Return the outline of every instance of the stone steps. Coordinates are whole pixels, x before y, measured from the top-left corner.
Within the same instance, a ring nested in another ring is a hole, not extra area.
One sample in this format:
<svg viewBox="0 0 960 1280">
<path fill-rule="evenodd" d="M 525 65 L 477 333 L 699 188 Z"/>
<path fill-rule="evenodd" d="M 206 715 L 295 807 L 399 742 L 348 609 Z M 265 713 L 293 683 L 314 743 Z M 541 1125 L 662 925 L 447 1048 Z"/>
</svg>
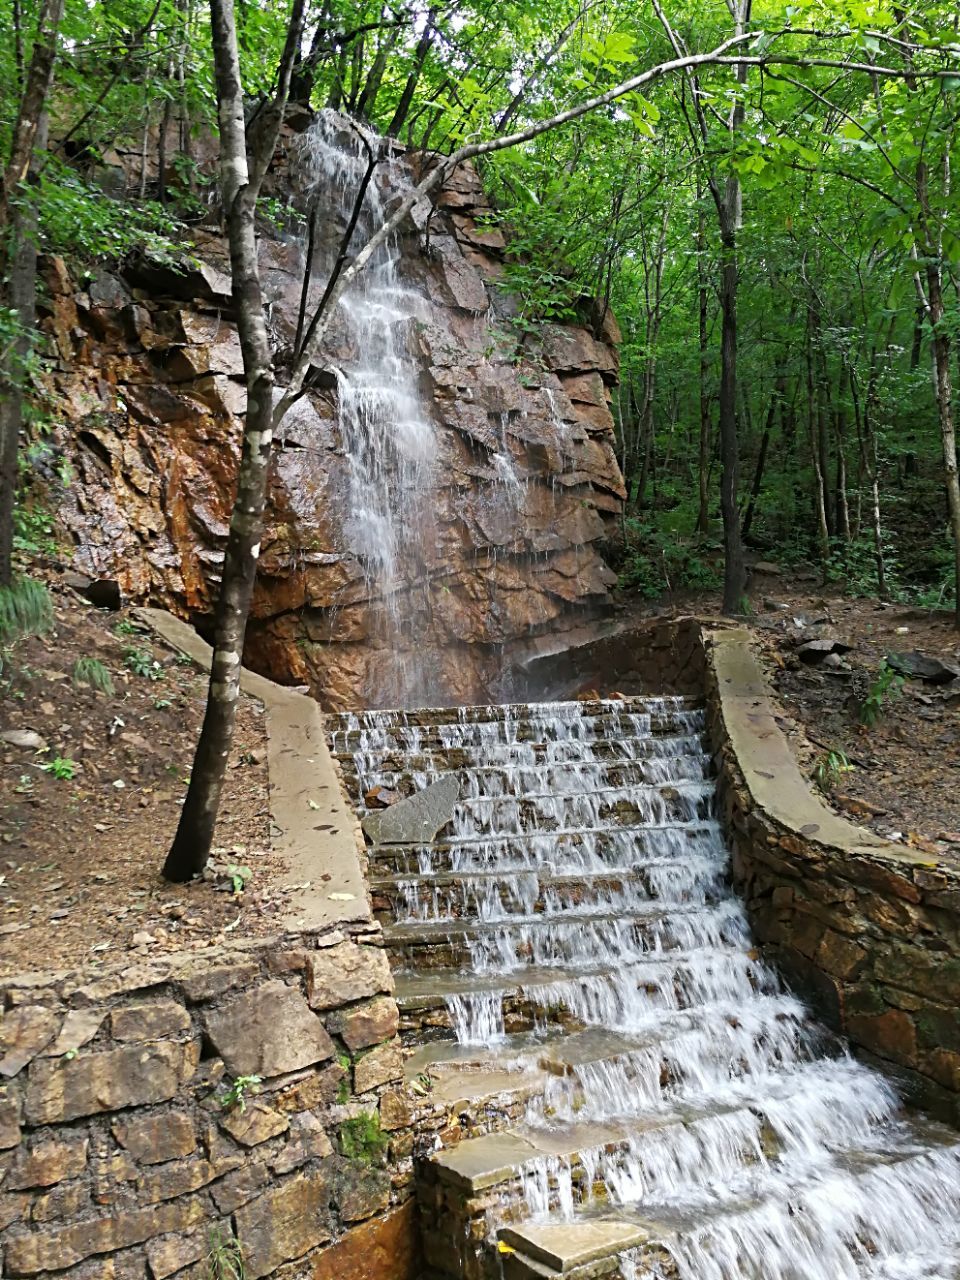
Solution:
<svg viewBox="0 0 960 1280">
<path fill-rule="evenodd" d="M 491 744 L 471 747 L 435 747 L 419 750 L 336 752 L 345 774 L 352 781 L 375 773 L 368 781 L 379 781 L 399 772 L 468 770 L 480 772 L 513 768 L 570 763 L 632 763 L 663 755 L 669 758 L 708 753 L 708 744 L 703 734 L 662 736 L 653 741 L 649 735 L 600 738 L 590 742 L 560 740 Z"/>
<path fill-rule="evenodd" d="M 682 824 L 705 820 L 713 816 L 713 785 L 706 782 L 678 782 L 670 784 L 605 789 L 571 795 L 545 793 L 520 797 L 463 799 L 458 802 L 454 829 L 474 837 L 546 833 L 578 833 L 584 829 L 596 831 L 624 826 Z"/>
<path fill-rule="evenodd" d="M 618 1204 L 614 1210 L 577 1205 L 560 1226 L 571 1228 L 570 1235 L 541 1233 L 538 1223 L 500 1228 L 497 1236 L 520 1254 L 541 1264 L 540 1277 L 569 1274 L 570 1263 L 579 1266 L 573 1246 L 589 1232 L 580 1225 L 598 1221 L 618 1223 L 624 1234 L 629 1223 L 642 1238 L 624 1250 L 623 1234 L 610 1232 L 605 1256 L 599 1239 L 591 1261 L 608 1258 L 608 1268 L 598 1273 L 626 1279 L 647 1274 L 670 1258 L 670 1271 L 661 1271 L 665 1279 L 676 1272 L 678 1257 L 710 1258 L 716 1269 L 709 1273 L 727 1280 L 740 1278 L 735 1250 L 745 1236 L 780 1238 L 792 1233 L 811 1258 L 829 1248 L 828 1262 L 835 1275 L 939 1280 L 960 1275 L 960 1184 L 955 1132 L 916 1124 L 906 1136 L 892 1135 L 887 1146 L 849 1152 L 832 1171 L 814 1168 L 784 1173 L 772 1193 L 761 1191 L 755 1170 L 723 1188 L 729 1193 L 689 1199 L 682 1205 Z M 881 1243 L 879 1234 L 903 1245 L 901 1256 L 910 1257 L 912 1243 L 925 1242 L 932 1270 L 898 1271 L 895 1266 L 876 1270 L 871 1256 Z M 870 1235 L 863 1225 L 863 1211 L 892 1186 L 894 1172 L 901 1191 L 898 1199 L 890 1201 L 888 1217 Z M 830 1239 L 820 1224 L 828 1224 L 841 1237 Z M 554 1245 L 554 1259 L 545 1256 L 544 1242 Z M 725 1260 L 721 1249 L 732 1246 Z"/>
<path fill-rule="evenodd" d="M 614 942 L 622 959 L 629 962 L 698 945 L 707 946 L 735 945 L 743 937 L 741 916 L 725 902 L 705 911 L 699 904 L 668 906 L 650 900 L 626 902 L 618 911 L 611 903 L 574 905 L 556 913 L 512 916 L 500 921 L 443 920 L 384 925 L 384 941 L 394 966 L 421 971 L 440 967 L 448 969 L 471 965 L 486 969 L 494 959 L 502 972 L 526 964 L 541 965 L 602 958 Z"/>
<path fill-rule="evenodd" d="M 716 820 L 702 710 L 689 700 L 642 699 L 340 716 L 333 736 L 359 809 L 368 786 L 410 795 L 452 773 L 460 786 L 452 816 L 432 843 L 374 844 L 369 853 L 370 888 L 394 968 L 408 1089 L 423 1135 L 435 1134 L 436 1150 L 416 1166 L 426 1266 L 444 1280 L 850 1280 L 951 1280 L 948 1271 L 896 1259 L 960 1228 L 960 1147 L 954 1138 L 905 1122 L 891 1088 L 818 1029 L 751 947 L 743 908 L 731 893 L 727 852 Z M 384 837 L 418 828 L 384 822 Z"/>
<path fill-rule="evenodd" d="M 744 975 L 760 989 L 762 978 L 754 957 L 737 947 L 691 953 L 675 952 L 667 959 L 651 959 L 629 965 L 598 965 L 591 969 L 526 967 L 513 974 L 478 975 L 471 970 L 441 970 L 417 976 L 400 971 L 396 975 L 396 995 L 401 1017 L 401 1029 L 409 1035 L 428 1032 L 430 1037 L 455 1033 L 465 1014 L 479 1014 L 487 1028 L 486 1042 L 511 1032 L 528 1030 L 555 1022 L 568 1030 L 582 1028 L 589 1017 L 596 1024 L 611 1027 L 621 1026 L 628 1015 L 646 1019 L 653 1027 L 668 1014 L 708 1002 L 713 987 L 719 986 L 729 972 Z"/>
<path fill-rule="evenodd" d="M 709 764 L 699 755 L 691 752 L 663 758 L 658 757 L 643 761 L 609 761 L 487 767 L 473 770 L 436 767 L 400 770 L 376 770 L 375 775 L 378 786 L 402 798 L 412 795 L 451 773 L 459 779 L 461 799 L 531 798 L 539 795 L 578 794 L 706 781 Z M 363 794 L 367 778 L 359 777 L 358 790 Z"/>
<path fill-rule="evenodd" d="M 369 883 L 375 912 L 383 923 L 412 924 L 418 921 L 455 920 L 472 916 L 488 920 L 499 919 L 522 913 L 544 914 L 554 910 L 559 903 L 564 910 L 596 903 L 597 908 L 614 893 L 630 898 L 652 900 L 658 896 L 658 887 L 668 878 L 673 888 L 671 900 L 682 906 L 694 890 L 705 895 L 707 903 L 714 902 L 724 872 L 705 859 L 679 859 L 657 862 L 641 862 L 628 870 L 585 871 L 577 868 L 542 871 L 523 869 L 516 878 L 504 879 L 501 870 L 452 874 L 371 876 Z"/>
<path fill-rule="evenodd" d="M 901 1225 L 894 1204 L 886 1232 L 908 1248 L 917 1230 L 911 1218 L 922 1213 L 928 1246 L 942 1242 L 935 1271 L 901 1273 L 912 1278 L 926 1274 L 931 1280 L 960 1272 L 960 1231 L 954 1216 L 960 1204 L 960 1186 L 940 1204 L 932 1203 L 927 1182 L 941 1183 L 960 1173 L 954 1132 L 920 1125 L 892 1130 L 883 1145 L 847 1152 L 835 1167 L 788 1164 L 777 1172 L 779 1155 L 765 1151 L 724 1172 L 723 1181 L 698 1194 L 693 1183 L 681 1198 L 660 1202 L 648 1183 L 642 1203 L 625 1200 L 609 1205 L 603 1186 L 596 1186 L 596 1150 L 615 1162 L 626 1150 L 641 1151 L 654 1132 L 619 1140 L 615 1132 L 583 1127 L 581 1135 L 597 1144 L 570 1152 L 576 1134 L 569 1131 L 540 1144 L 527 1133 L 500 1133 L 462 1143 L 446 1165 L 437 1165 L 434 1191 L 452 1203 L 458 1195 L 490 1207 L 501 1203 L 505 1221 L 496 1229 L 497 1240 L 508 1249 L 503 1276 L 539 1280 L 560 1276 L 608 1276 L 624 1280 L 647 1275 L 664 1280 L 678 1274 L 677 1256 L 711 1257 L 711 1244 L 720 1254 L 708 1275 L 730 1280 L 755 1273 L 739 1271 L 736 1244 L 744 1234 L 794 1233 L 801 1245 L 817 1249 L 827 1243 L 817 1227 L 817 1215 L 846 1218 L 846 1241 L 833 1241 L 839 1276 L 855 1275 L 855 1259 L 868 1260 L 876 1242 L 865 1234 L 855 1202 L 868 1203 L 891 1184 L 891 1170 L 910 1195 L 900 1203 Z M 533 1196 L 542 1202 L 531 1218 L 516 1220 L 517 1185 L 524 1189 L 525 1171 L 535 1165 L 541 1172 Z M 776 1280 L 798 1280 L 801 1273 L 776 1274 Z M 863 1272 L 893 1279 L 901 1272 Z M 672 1119 L 669 1123 L 691 1128 L 690 1120 Z"/>
<path fill-rule="evenodd" d="M 540 720 L 578 722 L 598 716 L 643 713 L 649 714 L 702 709 L 703 701 L 700 697 L 679 695 L 634 695 L 620 698 L 605 698 L 555 702 L 480 704 L 460 706 L 423 707 L 412 710 L 386 710 L 328 713 L 327 718 L 332 738 L 343 732 L 380 732 L 385 730 L 446 725 L 458 728 L 472 724 Z"/>
<path fill-rule="evenodd" d="M 371 847 L 367 859 L 372 874 L 464 874 L 488 870 L 503 874 L 540 869 L 548 872 L 559 866 L 569 867 L 570 871 L 620 869 L 652 862 L 671 862 L 692 852 L 706 856 L 705 847 L 719 829 L 714 819 L 688 821 L 658 824 L 626 824 L 614 827 L 585 827 L 570 832 L 523 832 L 506 835 L 446 836 L 429 845 L 418 842 Z"/>
<path fill-rule="evenodd" d="M 395 752 L 418 752 L 427 749 L 443 750 L 450 746 L 454 728 L 458 746 L 469 748 L 498 747 L 519 743 L 545 743 L 568 740 L 562 725 L 558 726 L 547 720 L 530 717 L 514 720 L 500 718 L 476 720 L 458 726 L 450 722 L 399 725 L 380 729 L 375 737 L 363 729 L 346 727 L 334 730 L 331 736 L 331 749 L 336 756 L 361 753 L 366 761 Z M 685 709 L 650 713 L 642 710 L 606 711 L 584 716 L 576 722 L 577 737 L 572 740 L 590 744 L 608 737 L 642 737 L 653 739 L 702 734 L 704 730 L 704 714 L 701 710 Z"/>
</svg>

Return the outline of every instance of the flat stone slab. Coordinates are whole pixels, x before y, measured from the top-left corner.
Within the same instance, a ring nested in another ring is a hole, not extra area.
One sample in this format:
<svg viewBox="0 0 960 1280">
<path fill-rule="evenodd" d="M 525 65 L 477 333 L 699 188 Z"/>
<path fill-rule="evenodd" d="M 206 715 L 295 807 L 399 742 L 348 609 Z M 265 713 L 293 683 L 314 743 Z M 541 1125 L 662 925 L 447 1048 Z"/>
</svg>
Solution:
<svg viewBox="0 0 960 1280">
<path fill-rule="evenodd" d="M 460 782 L 456 775 L 450 773 L 410 797 L 400 801 L 385 810 L 367 814 L 362 823 L 362 829 L 374 844 L 432 843 L 441 829 L 450 823 L 460 794 Z"/>
<path fill-rule="evenodd" d="M 562 1274 L 593 1261 L 644 1244 L 648 1237 L 646 1231 L 632 1223 L 616 1219 L 590 1219 L 576 1222 L 528 1224 L 521 1227 L 507 1227 L 500 1230 L 497 1235 L 503 1243 L 514 1249 Z"/>
<path fill-rule="evenodd" d="M 435 1079 L 430 1095 L 434 1101 L 443 1103 L 455 1110 L 462 1105 L 476 1104 L 488 1099 L 492 1099 L 508 1094 L 514 1094 L 519 1099 L 541 1093 L 547 1081 L 544 1073 L 533 1070 L 513 1071 L 491 1067 L 485 1071 L 467 1068 L 445 1072 Z"/>
<path fill-rule="evenodd" d="M 433 1160 L 443 1178 L 474 1192 L 479 1191 L 511 1178 L 525 1162 L 538 1156 L 540 1152 L 533 1143 L 514 1133 L 502 1132 L 463 1142 Z"/>
</svg>

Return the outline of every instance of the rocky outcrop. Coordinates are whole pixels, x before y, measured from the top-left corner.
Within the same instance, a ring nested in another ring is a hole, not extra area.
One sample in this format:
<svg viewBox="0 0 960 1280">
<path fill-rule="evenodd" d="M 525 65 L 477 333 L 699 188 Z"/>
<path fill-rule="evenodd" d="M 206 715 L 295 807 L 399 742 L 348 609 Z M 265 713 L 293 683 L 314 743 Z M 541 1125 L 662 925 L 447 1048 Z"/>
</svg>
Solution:
<svg viewBox="0 0 960 1280">
<path fill-rule="evenodd" d="M 266 530 L 248 640 L 247 664 L 280 681 L 308 684 L 327 706 L 340 707 L 375 702 L 383 673 L 413 652 L 431 674 L 430 701 L 469 701 L 491 696 L 510 658 L 531 636 L 574 626 L 604 610 L 614 578 L 601 553 L 624 498 L 608 401 L 617 378 L 619 334 L 609 313 L 581 326 L 548 325 L 532 336 L 512 324 L 514 301 L 501 287 L 504 246 L 474 171 L 461 168 L 428 208 L 414 210 L 401 241 L 401 276 L 423 296 L 405 340 L 419 373 L 420 397 L 436 428 L 435 536 L 421 564 L 406 566 L 403 637 L 385 642 L 373 622 L 378 602 L 345 532 L 348 483 L 334 378 L 300 400 L 277 432 Z M 76 542 L 75 567 L 88 574 L 117 577 L 129 597 L 153 600 L 193 620 L 202 631 L 209 622 L 228 526 L 245 394 L 224 242 L 211 230 L 201 230 L 185 270 L 146 257 L 118 272 L 97 271 L 85 282 L 71 280 L 58 261 L 48 263 L 45 325 L 55 357 L 49 381 L 63 422 L 58 441 L 74 475 L 59 513 Z M 302 237 L 291 225 L 261 235 L 261 260 L 277 347 L 288 350 L 296 328 L 304 261 Z M 273 177 L 274 191 L 296 194 L 295 136 L 289 133 Z M 330 361 L 343 360 L 343 336 L 334 327 Z"/>
</svg>

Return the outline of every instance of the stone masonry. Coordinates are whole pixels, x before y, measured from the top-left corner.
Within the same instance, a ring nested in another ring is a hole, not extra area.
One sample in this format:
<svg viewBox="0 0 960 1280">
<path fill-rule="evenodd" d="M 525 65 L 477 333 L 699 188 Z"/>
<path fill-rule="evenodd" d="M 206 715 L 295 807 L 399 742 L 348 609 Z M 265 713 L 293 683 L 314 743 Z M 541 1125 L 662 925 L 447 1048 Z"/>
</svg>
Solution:
<svg viewBox="0 0 960 1280">
<path fill-rule="evenodd" d="M 5 984 L 0 1097 L 0 1242 L 5 1276 L 32 1277 L 55 1272 L 65 1280 L 207 1278 L 207 1257 L 218 1236 L 242 1246 L 246 1278 L 334 1276 L 325 1254 L 362 1222 L 367 1248 L 377 1248 L 378 1231 L 392 1238 L 396 1265 L 376 1275 L 404 1280 L 414 1265 L 415 1246 L 408 1200 L 413 1142 L 406 1107 L 396 1105 L 402 1070 L 392 976 L 374 924 L 289 937 L 137 963 L 115 974 L 34 974 Z M 261 1076 L 261 1084 L 243 1090 L 235 1084 L 243 1076 Z"/>
<path fill-rule="evenodd" d="M 264 702 L 269 744 L 270 804 L 274 850 L 299 889 L 272 936 L 107 967 L 92 964 L 77 972 L 25 972 L 0 984 L 0 1275 L 70 1280 L 216 1280 L 211 1251 L 242 1251 L 244 1279 L 307 1280 L 411 1280 L 418 1272 L 418 1237 L 412 1193 L 413 1113 L 402 1090 L 402 1059 L 392 973 L 364 886 L 362 836 L 341 792 L 337 767 L 327 751 L 315 702 L 244 671 L 244 689 Z M 209 651 L 185 625 L 154 610 L 141 616 L 170 643 L 205 665 Z M 301 821 L 308 804 L 327 818 L 323 839 Z"/>
</svg>

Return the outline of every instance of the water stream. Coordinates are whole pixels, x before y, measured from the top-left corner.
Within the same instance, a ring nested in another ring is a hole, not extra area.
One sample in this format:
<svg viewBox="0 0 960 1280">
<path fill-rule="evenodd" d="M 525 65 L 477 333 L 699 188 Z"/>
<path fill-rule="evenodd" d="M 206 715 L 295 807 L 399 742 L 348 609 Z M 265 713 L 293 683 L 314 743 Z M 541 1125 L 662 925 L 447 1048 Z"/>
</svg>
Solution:
<svg viewBox="0 0 960 1280">
<path fill-rule="evenodd" d="M 400 275 L 400 248 L 395 238 L 382 245 L 340 301 L 337 328 L 342 355 L 336 369 L 339 425 L 346 468 L 343 533 L 348 549 L 361 568 L 371 636 L 383 652 L 376 679 L 367 689 L 369 705 L 409 705 L 426 697 L 429 684 L 415 644 L 416 590 L 423 592 L 435 554 L 436 428 L 421 399 L 411 347 L 414 324 L 428 312 L 425 298 Z M 349 222 L 371 155 L 378 165 L 367 190 L 351 244 L 354 253 L 386 219 L 388 203 L 411 188 L 408 166 L 376 135 L 332 112 L 323 111 L 299 142 L 300 181 L 310 196 L 320 192 L 325 205 L 339 214 L 338 234 Z M 318 237 L 313 268 L 317 282 L 327 281 L 340 243 Z"/>
<path fill-rule="evenodd" d="M 518 1191 L 527 1217 L 562 1221 L 596 1213 L 636 1219 L 666 1251 L 670 1263 L 653 1269 L 643 1248 L 622 1258 L 621 1274 L 672 1280 L 946 1280 L 960 1276 L 960 1147 L 954 1132 L 907 1117 L 892 1086 L 824 1034 L 753 950 L 744 911 L 729 882 L 729 854 L 716 818 L 702 713 L 672 699 L 465 709 L 417 714 L 369 713 L 342 718 L 333 745 L 353 760 L 359 792 L 377 782 L 411 792 L 457 767 L 462 794 L 453 823 L 434 845 L 397 850 L 396 923 L 454 948 L 446 1005 L 459 1044 L 491 1047 L 494 1058 L 523 1070 L 547 1050 L 563 1063 L 530 1105 L 520 1130 L 557 1152 L 522 1164 Z M 519 1010 L 527 1010 L 528 1030 L 508 1035 L 506 1029 Z"/>
</svg>

